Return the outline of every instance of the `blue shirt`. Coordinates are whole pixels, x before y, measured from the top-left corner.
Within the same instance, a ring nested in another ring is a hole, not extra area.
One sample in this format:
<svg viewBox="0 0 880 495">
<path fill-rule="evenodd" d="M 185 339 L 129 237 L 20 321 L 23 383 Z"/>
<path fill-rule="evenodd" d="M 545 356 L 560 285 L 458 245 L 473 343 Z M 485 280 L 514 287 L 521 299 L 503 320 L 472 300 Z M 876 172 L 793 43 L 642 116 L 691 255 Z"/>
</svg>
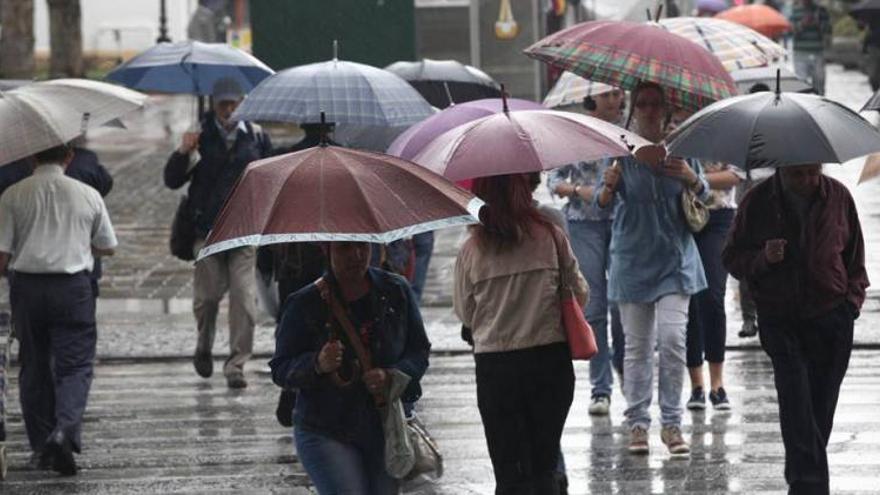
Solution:
<svg viewBox="0 0 880 495">
<path fill-rule="evenodd" d="M 638 303 L 653 303 L 663 296 L 674 293 L 692 295 L 707 287 L 702 262 L 693 237 L 684 220 L 680 197 L 683 187 L 678 180 L 654 174 L 649 166 L 638 162 L 632 157 L 620 158 L 621 176 L 616 195 L 618 200 L 612 225 L 608 287 L 608 296 L 612 301 Z M 701 200 L 708 199 L 709 188 L 698 160 L 687 160 L 697 173 L 702 184 Z M 594 198 L 594 204 L 598 207 L 598 193 Z M 599 187 L 604 187 L 604 179 Z"/>
<path fill-rule="evenodd" d="M 602 178 L 605 170 L 608 166 L 608 162 L 604 160 L 592 162 L 581 162 L 554 169 L 548 173 L 548 187 L 553 195 L 556 187 L 563 182 L 569 182 L 573 185 L 585 187 L 598 185 Z M 614 207 L 600 208 L 592 202 L 585 201 L 579 197 L 570 198 L 562 210 L 569 221 L 591 221 L 610 220 L 613 216 Z"/>
</svg>

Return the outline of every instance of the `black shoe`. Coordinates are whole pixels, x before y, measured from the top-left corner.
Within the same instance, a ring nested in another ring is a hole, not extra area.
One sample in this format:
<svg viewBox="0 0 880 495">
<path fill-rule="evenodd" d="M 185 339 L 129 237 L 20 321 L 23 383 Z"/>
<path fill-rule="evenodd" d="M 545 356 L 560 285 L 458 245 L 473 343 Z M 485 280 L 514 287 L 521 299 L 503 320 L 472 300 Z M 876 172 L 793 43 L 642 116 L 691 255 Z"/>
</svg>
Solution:
<svg viewBox="0 0 880 495">
<path fill-rule="evenodd" d="M 703 410 L 706 408 L 705 401 L 705 394 L 702 387 L 697 387 L 692 389 L 692 393 L 690 398 L 687 403 L 687 409 L 692 410 Z"/>
<path fill-rule="evenodd" d="M 242 374 L 236 373 L 237 374 L 232 374 L 226 377 L 227 383 L 228 388 L 233 389 L 243 389 L 247 387 L 247 382 Z"/>
<path fill-rule="evenodd" d="M 213 359 L 210 353 L 196 353 L 193 359 L 193 364 L 198 375 L 204 378 L 209 378 L 213 372 Z"/>
<path fill-rule="evenodd" d="M 758 328 L 756 322 L 752 321 L 744 321 L 740 331 L 739 330 L 738 336 L 742 338 L 748 338 L 756 336 L 758 332 Z"/>
<path fill-rule="evenodd" d="M 73 476 L 77 474 L 77 467 L 74 459 L 72 446 L 70 440 L 60 431 L 56 431 L 47 440 L 43 451 L 52 458 L 52 469 L 63 476 Z"/>
<path fill-rule="evenodd" d="M 709 396 L 710 401 L 712 404 L 714 409 L 721 411 L 726 411 L 732 409 L 725 390 L 723 387 L 719 387 L 716 391 L 710 391 Z"/>
<path fill-rule="evenodd" d="M 51 469 L 53 460 L 51 455 L 49 455 L 45 450 L 38 452 L 33 452 L 29 458 L 28 463 L 28 469 L 33 470 L 47 470 Z"/>
<path fill-rule="evenodd" d="M 296 401 L 296 391 L 287 389 L 283 389 L 280 393 L 276 410 L 276 418 L 280 425 L 287 427 L 293 427 L 293 411 Z"/>
</svg>

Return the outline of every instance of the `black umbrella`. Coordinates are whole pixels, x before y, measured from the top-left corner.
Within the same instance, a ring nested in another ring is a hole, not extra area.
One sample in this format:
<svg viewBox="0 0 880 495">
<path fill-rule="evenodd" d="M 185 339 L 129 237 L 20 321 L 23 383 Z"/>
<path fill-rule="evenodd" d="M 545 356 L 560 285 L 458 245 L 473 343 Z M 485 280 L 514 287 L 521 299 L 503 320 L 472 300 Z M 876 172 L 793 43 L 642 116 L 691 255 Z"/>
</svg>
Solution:
<svg viewBox="0 0 880 495">
<path fill-rule="evenodd" d="M 849 9 L 849 14 L 859 20 L 870 23 L 880 21 L 880 0 L 863 0 Z"/>
<path fill-rule="evenodd" d="M 870 99 L 868 100 L 860 111 L 880 111 L 880 91 L 874 93 Z"/>
<path fill-rule="evenodd" d="M 487 98 L 497 98 L 501 96 L 500 85 L 485 73 L 474 67 L 463 64 L 454 60 L 440 60 L 425 59 L 415 62 L 398 62 L 388 65 L 385 69 L 396 74 L 407 81 L 433 106 L 444 109 L 454 103 L 460 103 Z"/>
<path fill-rule="evenodd" d="M 667 137 L 668 147 L 670 155 L 698 158 L 734 164 L 748 169 L 817 163 L 841 163 L 851 159 L 880 151 L 880 132 L 855 112 L 840 104 L 817 95 L 797 93 L 762 92 L 722 100 L 695 114 Z"/>
</svg>

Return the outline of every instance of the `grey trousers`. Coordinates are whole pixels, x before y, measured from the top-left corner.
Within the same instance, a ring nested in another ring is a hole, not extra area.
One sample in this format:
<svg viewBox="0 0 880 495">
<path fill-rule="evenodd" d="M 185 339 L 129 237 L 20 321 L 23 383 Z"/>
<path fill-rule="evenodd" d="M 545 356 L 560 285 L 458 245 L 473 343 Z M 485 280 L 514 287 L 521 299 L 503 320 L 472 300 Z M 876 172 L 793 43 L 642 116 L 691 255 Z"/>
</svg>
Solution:
<svg viewBox="0 0 880 495">
<path fill-rule="evenodd" d="M 229 376 L 243 373 L 244 365 L 252 355 L 256 308 L 256 282 L 255 277 L 256 247 L 243 247 L 214 255 L 197 262 L 195 266 L 193 289 L 193 310 L 197 325 L 198 336 L 196 348 L 196 354 L 211 354 L 214 342 L 219 305 L 224 295 L 229 292 L 229 330 L 230 356 L 224 366 L 224 375 Z M 205 240 L 197 240 L 194 247 L 196 253 L 202 248 Z"/>
</svg>

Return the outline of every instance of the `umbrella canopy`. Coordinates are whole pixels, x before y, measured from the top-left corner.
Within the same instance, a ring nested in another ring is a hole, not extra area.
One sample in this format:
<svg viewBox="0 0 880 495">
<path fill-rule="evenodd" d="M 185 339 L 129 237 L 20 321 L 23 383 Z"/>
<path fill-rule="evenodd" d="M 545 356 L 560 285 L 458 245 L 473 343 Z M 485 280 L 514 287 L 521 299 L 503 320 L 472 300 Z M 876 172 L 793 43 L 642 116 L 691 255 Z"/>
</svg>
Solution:
<svg viewBox="0 0 880 495">
<path fill-rule="evenodd" d="M 549 110 L 523 110 L 494 114 L 457 127 L 436 138 L 415 157 L 414 161 L 452 180 L 547 170 L 572 163 L 628 155 L 634 149 L 651 143 L 633 133 L 599 119 L 575 113 Z"/>
<path fill-rule="evenodd" d="M 849 14 L 859 20 L 869 23 L 880 21 L 880 0 L 862 0 L 862 1 L 852 6 L 849 10 Z"/>
<path fill-rule="evenodd" d="M 732 98 L 712 105 L 692 116 L 666 138 L 670 154 L 730 163 L 747 169 L 818 163 L 841 163 L 857 157 L 880 151 L 880 132 L 856 113 L 840 104 L 817 95 L 794 93 L 761 92 Z"/>
<path fill-rule="evenodd" d="M 419 233 L 451 226 L 477 223 L 478 212 L 483 203 L 471 194 L 428 170 L 398 158 L 380 154 L 324 145 L 314 148 L 257 161 L 249 165 L 230 194 L 198 258 L 246 245 L 265 245 L 277 243 L 329 241 L 353 241 L 386 243 Z"/>
<path fill-rule="evenodd" d="M 501 93 L 500 85 L 487 74 L 474 67 L 466 65 L 454 60 L 439 60 L 425 59 L 415 62 L 395 62 L 384 69 L 396 74 L 408 82 L 433 106 L 444 109 L 454 103 L 461 103 L 486 98 L 499 97 Z"/>
<path fill-rule="evenodd" d="M 772 8 L 762 4 L 750 4 L 733 7 L 718 14 L 714 18 L 725 20 L 744 25 L 770 38 L 776 38 L 785 33 L 790 31 L 792 27 L 789 21 L 779 12 Z"/>
<path fill-rule="evenodd" d="M 696 9 L 703 12 L 716 13 L 723 11 L 729 8 L 729 6 L 726 0 L 697 0 L 696 5 Z"/>
<path fill-rule="evenodd" d="M 504 107 L 500 98 L 473 101 L 456 105 L 446 109 L 411 127 L 391 143 L 387 150 L 388 154 L 411 160 L 433 140 L 445 132 L 458 126 L 484 117 L 502 112 Z M 508 99 L 508 108 L 513 111 L 520 110 L 539 110 L 543 108 L 540 104 L 526 100 L 516 99 Z"/>
<path fill-rule="evenodd" d="M 310 64 L 284 70 L 266 79 L 253 90 L 234 113 L 233 118 L 240 120 L 248 120 L 305 123 L 319 122 L 321 113 L 325 112 L 328 120 L 340 124 L 349 124 L 398 127 L 411 125 L 432 115 L 433 110 L 426 100 L 408 83 L 397 75 L 382 69 L 354 62 L 332 60 L 327 62 Z"/>
<path fill-rule="evenodd" d="M 731 74 L 737 85 L 741 94 L 748 94 L 752 87 L 757 84 L 763 84 L 770 90 L 775 90 L 777 82 L 777 72 L 781 70 L 780 77 L 780 90 L 784 92 L 812 92 L 812 86 L 799 78 L 796 74 L 784 68 L 764 67 L 744 69 L 732 72 Z"/>
<path fill-rule="evenodd" d="M 222 78 L 234 79 L 246 93 L 261 81 L 275 72 L 259 60 L 246 52 L 222 43 L 205 43 L 197 41 L 184 41 L 172 43 L 160 43 L 142 52 L 116 68 L 107 75 L 106 79 L 123 85 L 127 87 L 145 91 L 202 95 L 210 95 L 215 82 Z"/>
<path fill-rule="evenodd" d="M 632 91 L 641 82 L 654 82 L 664 87 L 671 105 L 694 110 L 736 94 L 736 86 L 718 58 L 700 46 L 680 36 L 669 32 L 654 23 L 639 23 L 620 21 L 591 21 L 573 26 L 544 38 L 525 50 L 527 55 L 594 81 L 601 82 Z"/>
<path fill-rule="evenodd" d="M 704 47 L 716 56 L 728 71 L 764 66 L 783 59 L 786 53 L 782 46 L 752 29 L 736 23 L 721 19 L 701 17 L 677 17 L 658 20 L 659 24 L 666 29 Z"/>
<path fill-rule="evenodd" d="M 59 79 L 25 85 L 0 94 L 0 163 L 7 163 L 68 142 L 93 127 L 103 125 L 142 107 L 146 101 L 146 95 L 121 87 L 101 82 L 79 79 Z"/>
<path fill-rule="evenodd" d="M 589 81 L 573 73 L 567 71 L 562 73 L 557 81 L 544 98 L 543 104 L 545 107 L 552 108 L 574 105 L 581 105 L 584 99 L 588 96 L 594 96 L 612 91 L 614 87 L 606 84 L 593 81 Z"/>
<path fill-rule="evenodd" d="M 874 93 L 870 99 L 866 102 L 861 111 L 875 111 L 880 110 L 880 91 Z"/>
</svg>

